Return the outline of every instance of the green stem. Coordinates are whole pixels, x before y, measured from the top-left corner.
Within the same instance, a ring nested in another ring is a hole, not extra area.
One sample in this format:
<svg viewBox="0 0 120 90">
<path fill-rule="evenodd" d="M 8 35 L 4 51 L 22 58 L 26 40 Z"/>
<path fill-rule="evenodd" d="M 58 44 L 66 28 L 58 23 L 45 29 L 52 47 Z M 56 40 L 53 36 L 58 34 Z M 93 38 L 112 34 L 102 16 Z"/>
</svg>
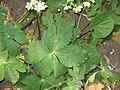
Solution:
<svg viewBox="0 0 120 90">
<path fill-rule="evenodd" d="M 23 22 L 28 16 L 31 12 L 30 11 L 26 11 L 17 21 L 19 23 Z"/>
<path fill-rule="evenodd" d="M 85 9 L 84 7 L 83 9 L 79 16 L 77 24 L 77 28 L 79 28 L 79 26 L 81 19 L 83 13 Z"/>
<path fill-rule="evenodd" d="M 55 87 L 57 87 L 57 88 L 61 86 L 63 84 L 67 82 L 68 81 L 64 81 L 62 82 L 61 82 L 48 88 L 44 89 L 45 90 L 49 90 Z"/>
<path fill-rule="evenodd" d="M 41 12 L 40 16 L 37 17 L 37 21 L 38 31 L 38 35 L 39 35 L 38 39 L 41 40 L 41 28 L 40 24 L 42 23 L 41 20 L 42 14 Z"/>
<path fill-rule="evenodd" d="M 37 18 L 35 17 L 31 19 L 27 24 L 23 25 L 22 30 L 26 29 L 26 28 L 32 24 L 32 22 Z"/>
</svg>

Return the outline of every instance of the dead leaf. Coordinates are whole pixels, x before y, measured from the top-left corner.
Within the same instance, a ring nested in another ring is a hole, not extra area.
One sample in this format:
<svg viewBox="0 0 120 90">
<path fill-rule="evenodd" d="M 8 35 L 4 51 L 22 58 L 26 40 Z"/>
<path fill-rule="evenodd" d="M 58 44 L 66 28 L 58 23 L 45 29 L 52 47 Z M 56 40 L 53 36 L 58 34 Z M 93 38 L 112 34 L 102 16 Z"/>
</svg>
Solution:
<svg viewBox="0 0 120 90">
<path fill-rule="evenodd" d="M 118 32 L 113 32 L 112 41 L 113 39 L 116 43 L 120 44 L 120 30 L 119 28 Z"/>
<path fill-rule="evenodd" d="M 94 84 L 86 87 L 86 90 L 102 90 L 105 86 L 103 84 L 99 83 L 98 84 Z"/>
</svg>

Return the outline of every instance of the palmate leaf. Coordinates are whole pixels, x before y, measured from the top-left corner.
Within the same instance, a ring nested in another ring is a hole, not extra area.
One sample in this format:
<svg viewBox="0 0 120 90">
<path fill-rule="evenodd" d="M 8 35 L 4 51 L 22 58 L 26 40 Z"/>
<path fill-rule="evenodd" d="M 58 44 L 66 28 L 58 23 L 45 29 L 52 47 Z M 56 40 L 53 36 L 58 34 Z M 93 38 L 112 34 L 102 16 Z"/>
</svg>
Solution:
<svg viewBox="0 0 120 90">
<path fill-rule="evenodd" d="M 36 72 L 37 72 L 38 75 L 41 75 L 42 78 L 49 76 L 52 71 L 52 67 L 51 66 L 53 65 L 51 60 L 48 56 L 46 59 L 44 59 L 40 62 L 33 64 L 33 68 L 34 67 Z"/>
<path fill-rule="evenodd" d="M 50 51 L 51 53 L 53 51 L 54 41 L 56 38 L 57 37 L 56 32 L 56 27 L 55 26 L 51 26 L 45 31 L 44 31 L 42 39 L 42 43 L 43 41 L 44 43 Z"/>
<path fill-rule="evenodd" d="M 47 48 L 45 45 L 38 41 L 34 41 L 29 45 L 28 50 L 28 58 L 29 58 L 28 62 L 32 64 L 33 64 L 34 67 L 38 74 L 42 76 L 40 77 L 45 77 L 49 75 L 52 71 L 53 69 L 54 73 L 54 74 L 56 77 L 62 74 L 63 75 L 66 71 L 65 67 L 59 63 L 59 62 L 56 57 L 57 56 L 52 55 L 52 54 Z"/>
<path fill-rule="evenodd" d="M 38 74 L 42 76 L 40 77 L 45 77 L 49 76 L 53 69 L 54 73 L 54 76 L 57 77 L 61 75 L 64 75 L 66 73 L 67 69 L 68 68 L 63 67 L 65 66 L 68 67 L 73 66 L 79 63 L 80 62 L 79 58 L 80 48 L 78 48 L 78 47 L 74 45 L 68 46 L 62 49 L 59 49 L 58 51 L 50 53 L 46 52 L 45 54 L 43 51 L 43 54 L 41 50 L 46 51 L 42 49 L 45 49 L 43 48 L 40 49 L 39 41 L 32 41 L 34 42 L 29 45 L 31 45 L 35 46 L 33 48 L 31 47 L 32 48 L 29 47 L 28 53 L 29 61 L 32 62 L 30 61 L 31 59 L 33 64 L 34 62 L 33 66 L 35 69 L 37 73 Z M 37 50 L 39 52 L 34 52 Z M 45 55 L 45 56 L 43 55 L 44 53 Z M 34 48 L 35 47 L 36 47 L 36 49 Z M 39 59 L 39 63 L 38 61 Z M 45 57 L 42 57 L 43 56 Z"/>
<path fill-rule="evenodd" d="M 37 63 L 41 61 L 49 55 L 49 50 L 48 49 L 44 44 L 44 43 L 37 41 L 36 42 L 35 40 L 31 42 L 28 47 L 28 58 L 29 58 L 28 62 L 32 64 Z"/>
<path fill-rule="evenodd" d="M 24 33 L 20 28 L 13 26 L 13 24 L 8 24 L 4 26 L 7 28 L 3 31 L 5 31 L 5 33 L 7 33 L 9 37 L 13 38 L 15 40 L 20 44 L 26 44 L 27 43 L 27 39 Z"/>
<path fill-rule="evenodd" d="M 4 41 L 3 41 L 6 46 L 7 49 L 11 55 L 16 55 L 20 54 L 20 45 L 12 39 L 10 38 L 5 38 Z"/>
<path fill-rule="evenodd" d="M 57 77 L 61 75 L 64 75 L 67 70 L 65 67 L 70 67 L 74 65 L 78 64 L 79 60 L 79 58 L 80 50 L 79 45 L 68 45 L 72 38 L 72 31 L 75 24 L 74 23 L 74 22 L 69 21 L 65 21 L 60 17 L 59 18 L 59 20 L 58 20 L 57 20 L 55 25 L 48 26 L 48 28 L 45 32 L 44 30 L 43 36 L 41 41 L 35 41 L 35 40 L 31 42 L 28 46 L 28 62 L 32 64 L 33 64 L 34 67 L 37 73 L 43 77 L 49 76 L 48 75 L 52 72 L 54 72 L 54 76 Z M 61 25 L 64 21 L 66 24 L 66 27 L 56 27 L 61 23 Z M 60 19 L 61 21 L 62 22 L 59 21 Z"/>
<path fill-rule="evenodd" d="M 113 30 L 114 24 L 115 24 L 114 17 L 115 12 L 111 10 L 111 11 L 104 12 L 97 15 L 91 22 L 91 29 L 93 30 L 94 28 L 94 32 L 92 34 L 93 37 L 96 38 L 104 38 L 108 36 Z"/>
<path fill-rule="evenodd" d="M 67 43 L 68 45 L 71 40 L 72 36 L 72 31 L 68 32 L 70 31 L 65 31 L 61 30 L 60 32 L 56 32 L 56 28 L 57 27 L 53 26 L 49 28 L 48 29 L 48 30 L 44 32 L 43 37 L 42 39 L 44 43 L 48 46 L 49 50 L 51 51 L 55 50 L 54 51 L 64 47 L 65 46 L 67 46 Z"/>
<path fill-rule="evenodd" d="M 73 29 L 75 25 L 75 21 L 73 20 L 69 20 L 63 19 L 60 15 L 56 15 L 54 18 L 56 22 L 55 23 L 56 27 L 57 25 L 58 32 L 63 31 L 61 30 L 68 31 L 70 34 Z"/>
<path fill-rule="evenodd" d="M 6 51 L 2 51 L 4 52 L 0 52 L 0 73 L 1 71 L 0 76 L 0 80 L 1 82 L 4 78 L 10 81 L 14 84 L 18 81 L 19 77 L 19 75 L 18 71 L 21 72 L 25 72 L 26 70 L 26 68 L 22 62 L 18 59 L 14 57 L 10 57 L 12 58 L 8 59 L 8 52 Z"/>
<path fill-rule="evenodd" d="M 7 37 L 8 36 L 4 33 L 0 33 L 0 51 L 6 50 L 4 49 L 7 48 L 8 52 L 12 55 L 16 55 L 20 54 L 20 45 L 12 39 L 13 38 Z"/>
<path fill-rule="evenodd" d="M 12 25 L 14 24 L 7 24 L 5 25 L 0 25 L 0 35 L 1 41 L 0 39 L 1 43 L 0 41 L 1 45 L 2 48 L 7 48 L 8 52 L 12 55 L 19 55 L 20 53 L 20 45 L 28 43 L 27 42 L 27 40 L 25 35 L 23 31 L 18 28 L 16 28 Z"/>
<path fill-rule="evenodd" d="M 68 68 L 67 68 L 60 63 L 56 57 L 55 60 L 53 62 L 54 64 L 52 66 L 54 73 L 54 77 L 62 76 L 66 74 Z"/>
<path fill-rule="evenodd" d="M 67 68 L 65 68 L 62 64 L 61 66 L 61 62 L 60 64 L 56 57 L 52 56 L 49 56 L 41 62 L 38 63 L 33 65 L 39 76 L 40 74 L 42 78 L 49 76 L 53 69 L 54 73 L 54 76 L 57 77 L 63 75 L 67 72 Z"/>
<path fill-rule="evenodd" d="M 59 59 L 62 64 L 67 67 L 70 67 L 78 64 L 79 62 L 80 64 L 80 60 L 79 56 L 80 58 L 81 48 L 77 45 L 69 45 L 65 47 L 61 49 L 60 48 L 57 52 L 56 50 L 56 55 Z"/>
<path fill-rule="evenodd" d="M 55 49 L 53 50 L 57 50 L 67 45 L 71 40 L 73 34 L 72 31 L 75 25 L 75 22 L 71 20 L 65 20 L 60 16 L 55 16 L 56 23 L 55 21 L 54 23 L 56 24 L 51 23 L 53 24 L 49 26 L 48 27 L 47 31 L 44 32 L 42 39 L 43 40 L 45 44 L 47 44 L 49 49 L 51 50 Z M 49 18 L 48 21 L 49 23 Z M 51 22 L 51 19 L 50 20 Z"/>
<path fill-rule="evenodd" d="M 55 78 L 52 76 L 47 77 L 42 79 L 40 77 L 32 75 L 31 75 L 29 76 L 28 76 L 24 79 L 23 79 L 21 83 L 23 83 L 25 86 L 26 84 L 26 86 L 25 90 L 43 90 L 48 88 L 52 86 L 60 83 L 64 81 L 64 78 L 63 77 Z M 54 90 L 54 88 L 51 89 Z"/>
<path fill-rule="evenodd" d="M 46 16 L 43 16 L 42 20 L 44 25 L 46 25 L 48 27 L 52 25 L 53 25 L 54 20 L 53 17 L 53 13 L 52 12 L 48 10 L 45 15 Z"/>
<path fill-rule="evenodd" d="M 26 44 L 27 43 L 27 39 L 23 31 L 19 28 L 14 28 L 16 27 L 12 24 L 11 23 L 4 25 L 0 25 L 0 32 L 4 33 L 5 35 L 6 33 L 6 37 L 9 37 L 13 39 L 20 44 Z"/>
</svg>

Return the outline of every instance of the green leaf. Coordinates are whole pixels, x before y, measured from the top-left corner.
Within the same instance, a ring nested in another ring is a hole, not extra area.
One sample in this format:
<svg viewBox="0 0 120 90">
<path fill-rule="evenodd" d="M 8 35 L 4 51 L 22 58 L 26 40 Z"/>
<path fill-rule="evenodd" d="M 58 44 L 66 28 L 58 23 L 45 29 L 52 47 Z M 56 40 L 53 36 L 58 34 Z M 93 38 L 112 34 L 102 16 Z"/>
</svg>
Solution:
<svg viewBox="0 0 120 90">
<path fill-rule="evenodd" d="M 46 78 L 44 78 L 42 79 L 36 76 L 32 75 L 29 75 L 31 76 L 27 76 L 24 80 L 23 78 L 22 83 L 26 85 L 28 87 L 24 90 L 43 90 L 48 88 L 57 84 L 59 84 L 59 83 L 64 81 L 64 78 L 63 77 L 57 78 L 57 79 L 52 76 L 50 76 Z M 53 88 L 55 87 L 51 88 L 54 90 Z"/>
<path fill-rule="evenodd" d="M 42 19 L 43 23 L 44 24 L 49 27 L 49 26 L 53 25 L 54 20 L 53 17 L 53 13 L 52 12 L 48 10 L 45 15 Z"/>
<path fill-rule="evenodd" d="M 120 7 L 119 5 L 116 9 L 116 12 L 119 16 L 120 14 Z"/>
<path fill-rule="evenodd" d="M 19 59 L 15 58 L 16 57 L 12 57 L 6 62 L 10 63 L 11 67 L 12 67 L 18 71 L 19 72 L 26 72 L 26 65 L 25 67 L 24 62 Z"/>
<path fill-rule="evenodd" d="M 111 6 L 113 10 L 115 10 L 118 4 L 118 0 L 110 0 L 111 2 Z"/>
<path fill-rule="evenodd" d="M 53 86 L 59 84 L 60 85 L 63 81 L 64 83 L 65 78 L 62 76 L 58 78 L 55 78 L 54 76 L 50 76 L 44 79 L 45 81 L 45 83 L 50 84 L 48 85 Z"/>
<path fill-rule="evenodd" d="M 3 80 L 5 76 L 4 75 L 4 68 L 2 66 L 0 69 L 0 81 L 2 81 Z"/>
<path fill-rule="evenodd" d="M 109 67 L 108 69 L 108 64 L 104 61 L 106 60 L 102 60 L 101 63 L 101 67 L 102 69 L 100 73 L 101 73 L 102 79 L 102 80 L 105 84 L 109 85 L 114 82 L 120 82 L 120 76 L 110 71 Z"/>
<path fill-rule="evenodd" d="M 0 25 L 0 33 L 3 33 L 6 28 L 4 24 Z"/>
<path fill-rule="evenodd" d="M 47 30 L 43 32 L 42 42 L 46 45 L 50 52 L 54 51 L 53 50 L 54 44 L 54 39 L 55 41 L 57 36 L 56 33 L 56 27 L 54 26 L 49 26 Z"/>
<path fill-rule="evenodd" d="M 83 49 L 87 52 L 85 52 L 86 56 L 85 61 L 86 62 L 90 63 L 92 67 L 96 67 L 98 64 L 99 66 L 99 64 L 102 59 L 100 54 L 97 49 L 95 45 L 88 44 L 84 44 L 86 45 L 83 45 Z"/>
<path fill-rule="evenodd" d="M 96 10 L 93 9 L 89 11 L 89 16 L 91 17 L 96 15 L 97 14 L 97 10 Z"/>
<path fill-rule="evenodd" d="M 96 74 L 99 72 L 96 72 L 94 73 L 89 77 L 88 82 L 92 82 L 91 83 L 95 81 Z"/>
<path fill-rule="evenodd" d="M 62 16 L 58 15 L 57 14 L 54 18 L 56 22 L 55 23 L 56 27 L 57 25 L 58 32 L 63 31 L 61 30 L 66 31 L 70 32 L 69 33 L 69 35 L 72 31 L 75 25 L 75 21 L 73 20 L 67 20 L 62 18 Z"/>
<path fill-rule="evenodd" d="M 54 73 L 54 74 L 56 77 L 60 75 L 63 75 L 66 71 L 65 67 L 61 65 L 54 54 L 54 52 L 50 52 L 44 43 L 43 45 L 42 42 L 36 41 L 34 41 L 30 43 L 28 47 L 28 62 L 32 63 L 37 73 L 43 77 L 44 77 L 48 76 L 51 72 L 53 69 Z M 65 71 L 62 71 L 63 70 Z"/>
<path fill-rule="evenodd" d="M 92 18 L 91 25 L 91 29 L 93 30 L 94 28 L 94 32 L 92 34 L 93 38 L 104 38 L 108 36 L 113 30 L 114 24 L 113 15 L 114 11 L 106 11 L 108 12 L 104 12 L 97 15 L 96 16 L 93 20 Z"/>
<path fill-rule="evenodd" d="M 56 20 L 55 25 L 50 25 L 47 30 L 43 33 L 43 38 L 42 39 L 43 41 L 48 47 L 51 51 L 54 50 L 54 51 L 59 49 L 62 48 L 68 44 L 69 44 L 69 43 L 71 40 L 73 34 L 72 31 L 75 25 L 75 22 L 70 20 L 66 21 L 63 19 L 61 18 L 63 17 L 58 16 L 54 18 L 56 18 Z M 56 28 L 57 26 L 57 30 Z"/>
<path fill-rule="evenodd" d="M 49 76 L 52 71 L 52 68 L 51 67 L 54 63 L 53 64 L 51 59 L 53 58 L 50 59 L 50 57 L 48 57 L 42 60 L 42 61 L 37 63 L 33 65 L 38 75 L 39 75 L 43 78 Z"/>
<path fill-rule="evenodd" d="M 79 56 L 80 52 L 80 47 L 77 45 L 69 45 L 61 49 L 56 52 L 56 56 L 58 57 L 60 61 L 64 66 L 69 67 L 73 66 L 79 63 L 80 61 L 79 57 L 81 56 Z"/>
<path fill-rule="evenodd" d="M 64 86 L 62 90 L 74 90 L 74 87 L 72 86 L 66 86 L 65 88 Z"/>
<path fill-rule="evenodd" d="M 67 82 L 67 86 L 62 88 L 62 90 L 80 90 L 78 89 L 83 90 L 80 88 L 82 85 L 82 84 L 80 80 L 78 79 L 68 79 Z"/>
<path fill-rule="evenodd" d="M 52 30 L 47 30 L 48 32 L 46 34 L 44 34 L 44 36 L 46 38 L 48 42 L 47 43 L 48 43 L 48 45 L 51 45 L 49 47 L 51 47 L 50 50 L 53 50 L 56 51 L 56 50 L 59 50 L 60 48 L 63 48 L 65 46 L 70 43 L 69 42 L 71 41 L 71 38 L 72 38 L 72 33 L 68 33 L 68 31 L 63 31 L 63 30 L 62 31 L 58 33 L 57 34 L 55 33 L 55 28 L 54 31 L 52 32 Z M 44 41 L 45 41 L 45 38 Z M 48 38 L 50 38 L 48 39 Z M 46 36 L 46 37 L 45 36 Z M 49 41 L 48 40 L 49 40 Z"/>
<path fill-rule="evenodd" d="M 22 81 L 23 84 L 27 85 L 26 89 L 24 90 L 40 90 L 41 83 L 41 79 L 40 78 L 36 76 L 31 75 L 29 76 L 28 76 L 24 79 Z"/>
<path fill-rule="evenodd" d="M 4 41 L 6 44 L 7 49 L 11 55 L 16 55 L 20 54 L 20 45 L 12 39 L 11 38 L 7 38 L 5 39 L 4 40 Z"/>
<path fill-rule="evenodd" d="M 26 44 L 27 42 L 27 41 L 26 37 L 24 33 L 21 29 L 16 27 L 16 29 L 14 25 L 13 27 L 13 24 L 6 24 L 8 25 L 4 26 L 8 28 L 4 31 L 8 34 L 8 36 L 15 40 L 20 44 Z"/>
<path fill-rule="evenodd" d="M 33 65 L 38 75 L 41 75 L 42 78 L 49 76 L 52 71 L 54 71 L 54 76 L 56 77 L 64 75 L 67 71 L 67 68 L 66 68 L 62 65 L 61 64 L 57 59 L 55 56 L 53 56 L 49 55 L 49 56 L 40 62 L 38 62 L 38 63 Z"/>
<path fill-rule="evenodd" d="M 26 70 L 26 68 L 22 62 L 14 57 L 13 57 L 9 59 L 8 60 L 8 55 L 7 51 L 2 51 L 4 52 L 0 52 L 0 72 L 1 70 L 0 76 L 0 80 L 1 82 L 4 78 L 10 81 L 14 84 L 18 81 L 19 77 L 19 75 L 18 71 L 21 72 L 25 72 Z"/>
<path fill-rule="evenodd" d="M 7 9 L 4 7 L 0 7 L 0 24 L 3 24 L 4 22 L 7 18 Z"/>
<path fill-rule="evenodd" d="M 47 1 L 49 9 L 53 12 L 57 12 L 58 10 L 59 9 L 63 7 L 63 4 L 67 3 L 66 2 L 66 0 L 49 0 Z"/>
<path fill-rule="evenodd" d="M 48 49 L 44 44 L 44 43 L 37 41 L 36 42 L 35 40 L 31 42 L 28 46 L 28 58 L 29 58 L 28 62 L 33 64 L 38 62 L 43 61 L 41 60 L 47 57 L 49 53 Z"/>
<path fill-rule="evenodd" d="M 19 77 L 19 73 L 9 64 L 6 63 L 6 65 L 4 65 L 4 70 L 5 68 L 4 72 L 5 78 L 10 81 L 14 84 L 18 81 Z"/>
<path fill-rule="evenodd" d="M 68 45 L 66 44 L 70 44 L 68 43 L 70 42 L 72 37 L 72 33 L 69 33 L 68 35 L 68 31 L 62 31 L 58 33 L 54 40 L 54 44 L 53 49 L 55 51 L 59 50 L 59 49 L 64 47 Z"/>
<path fill-rule="evenodd" d="M 92 65 L 91 64 L 87 62 L 83 63 L 81 63 L 79 67 L 79 72 L 80 70 L 79 74 L 80 72 L 79 77 L 80 79 L 84 79 L 85 74 L 86 74 L 92 70 L 94 68 L 90 66 Z"/>
<path fill-rule="evenodd" d="M 0 52 L 0 80 L 1 82 L 4 78 L 4 67 L 2 66 L 3 62 L 4 64 L 6 60 L 8 56 L 8 55 L 7 51 L 2 51 L 4 52 Z"/>
<path fill-rule="evenodd" d="M 77 28 L 74 28 L 73 31 L 73 36 L 72 40 L 74 43 L 74 39 L 75 41 L 77 37 L 78 38 L 80 36 L 81 32 L 81 30 Z"/>
<path fill-rule="evenodd" d="M 69 69 L 69 76 L 70 74 L 73 78 L 77 79 L 81 79 L 80 74 L 79 76 L 80 72 L 79 67 L 75 66 L 74 65 L 73 69 Z"/>
<path fill-rule="evenodd" d="M 58 60 L 57 58 L 53 58 L 56 60 L 53 60 L 53 64 L 54 63 L 51 67 L 53 68 L 54 73 L 54 77 L 57 77 L 65 75 L 67 71 L 67 68 L 62 65 Z"/>
<path fill-rule="evenodd" d="M 88 14 L 91 18 L 92 17 L 96 15 L 96 14 L 100 12 L 100 10 L 99 10 L 102 6 L 104 1 L 102 0 L 96 0 L 94 5 L 94 3 L 89 4 L 92 6 L 89 8 Z"/>
</svg>

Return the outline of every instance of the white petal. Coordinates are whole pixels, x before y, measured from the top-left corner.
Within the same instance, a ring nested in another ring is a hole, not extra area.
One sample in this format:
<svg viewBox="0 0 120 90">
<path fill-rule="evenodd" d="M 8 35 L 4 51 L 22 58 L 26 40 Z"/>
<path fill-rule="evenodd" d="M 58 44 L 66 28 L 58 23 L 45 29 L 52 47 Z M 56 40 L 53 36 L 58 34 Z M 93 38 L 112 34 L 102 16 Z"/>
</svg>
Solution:
<svg viewBox="0 0 120 90">
<path fill-rule="evenodd" d="M 89 8 L 90 7 L 90 3 L 88 2 L 83 2 L 84 7 L 88 7 Z"/>
</svg>

